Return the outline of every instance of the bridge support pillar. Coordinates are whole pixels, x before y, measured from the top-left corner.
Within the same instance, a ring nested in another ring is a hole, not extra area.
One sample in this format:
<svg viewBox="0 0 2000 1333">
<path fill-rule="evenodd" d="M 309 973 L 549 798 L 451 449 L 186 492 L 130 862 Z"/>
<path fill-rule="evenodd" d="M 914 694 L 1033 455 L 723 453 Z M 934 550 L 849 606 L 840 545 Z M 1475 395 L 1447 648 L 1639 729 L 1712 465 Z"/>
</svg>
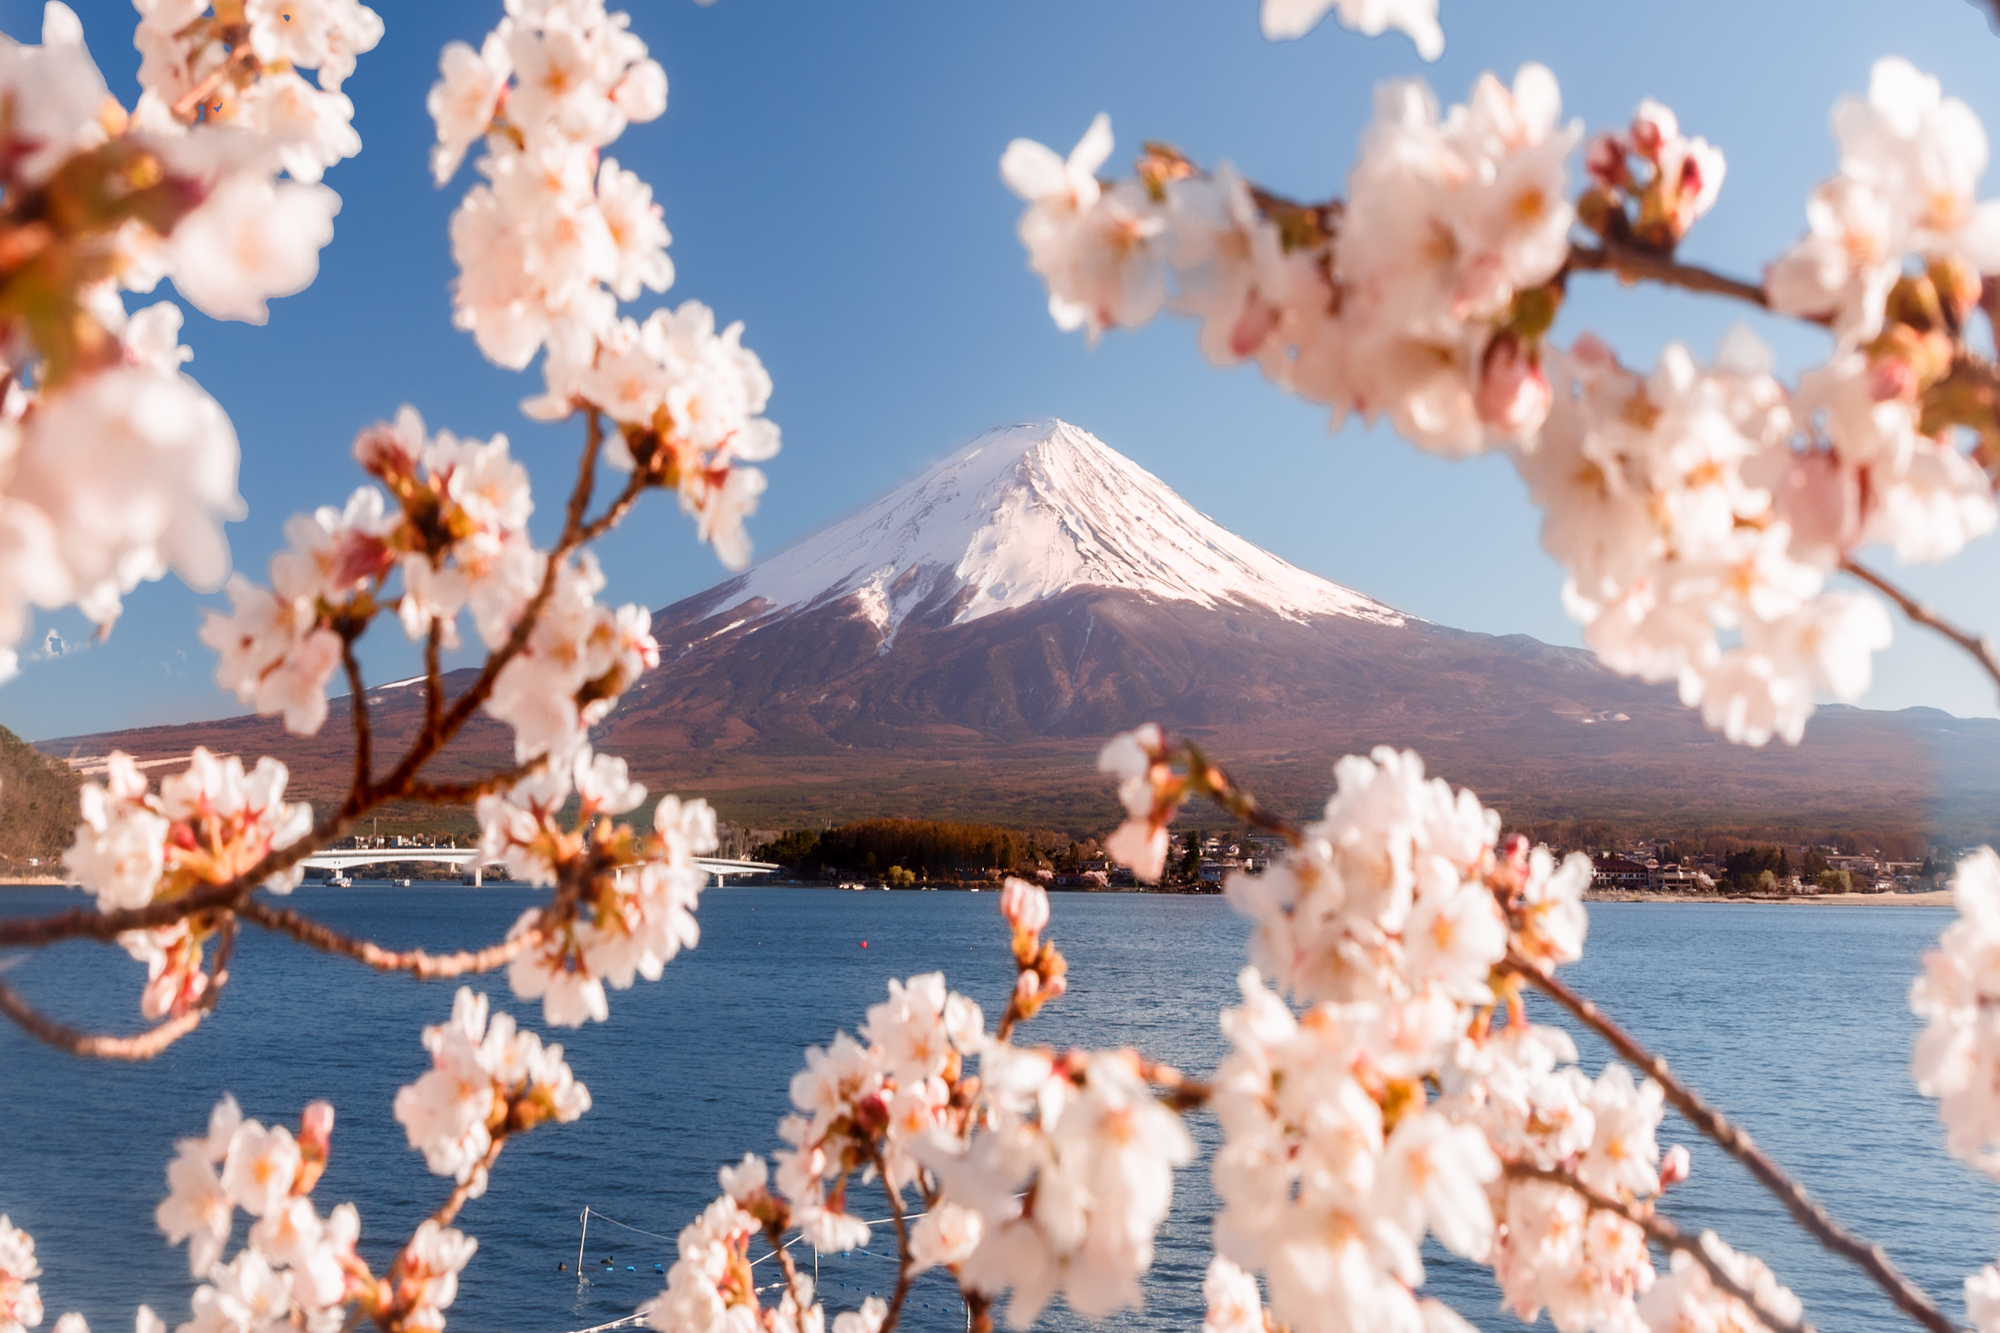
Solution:
<svg viewBox="0 0 2000 1333">
<path fill-rule="evenodd" d="M 474 870 L 473 887 L 481 887 L 483 882 L 483 865 L 476 860 L 474 861 Z"/>
</svg>

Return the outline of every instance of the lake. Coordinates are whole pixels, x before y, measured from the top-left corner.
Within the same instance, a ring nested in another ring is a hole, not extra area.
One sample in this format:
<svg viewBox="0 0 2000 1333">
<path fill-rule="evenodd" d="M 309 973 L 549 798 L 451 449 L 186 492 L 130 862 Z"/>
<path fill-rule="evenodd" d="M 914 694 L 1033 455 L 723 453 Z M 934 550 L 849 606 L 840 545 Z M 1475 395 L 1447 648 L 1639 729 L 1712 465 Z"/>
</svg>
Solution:
<svg viewBox="0 0 2000 1333">
<path fill-rule="evenodd" d="M 889 978 L 938 969 L 997 1017 L 1013 975 L 995 895 L 728 887 L 703 894 L 701 947 L 672 961 L 662 981 L 611 994 L 610 1023 L 554 1034 L 596 1105 L 576 1124 L 541 1128 L 514 1141 L 458 1224 L 480 1240 L 449 1318 L 453 1330 L 570 1333 L 626 1315 L 661 1288 L 674 1234 L 716 1193 L 715 1168 L 752 1150 L 770 1153 L 802 1047 L 856 1027 Z M 131 1067 L 63 1057 L 0 1022 L 0 1209 L 36 1236 L 48 1314 L 80 1309 L 99 1333 L 122 1333 L 142 1300 L 174 1326 L 188 1317 L 185 1248 L 169 1249 L 151 1221 L 175 1138 L 201 1132 L 213 1101 L 232 1091 L 251 1117 L 294 1125 L 305 1101 L 326 1096 L 339 1109 L 331 1165 L 313 1197 L 322 1211 L 351 1199 L 362 1214 L 362 1252 L 377 1269 L 449 1189 L 407 1147 L 390 1099 L 428 1065 L 418 1028 L 446 1017 L 456 984 L 385 977 L 251 929 L 240 945 L 223 1005 L 198 1031 L 152 1063 Z M 1885 1245 L 1902 1268 L 1962 1318 L 1961 1279 L 2000 1251 L 2000 1188 L 1945 1156 L 1933 1104 L 1917 1095 L 1906 1071 L 1916 1024 L 1904 1001 L 1920 955 L 1953 917 L 1938 908 L 1593 903 L 1587 959 L 1564 973 L 1746 1127 L 1847 1224 Z M 1054 894 L 1051 933 L 1071 959 L 1071 992 L 1025 1030 L 1023 1039 L 1061 1045 L 1133 1045 L 1196 1074 L 1211 1072 L 1224 1050 L 1214 1015 L 1234 998 L 1246 927 L 1215 897 Z M 1668 1209 L 1685 1228 L 1709 1227 L 1767 1260 L 1824 1332 L 1911 1327 L 1853 1270 L 1823 1254 L 1740 1169 L 1670 1116 L 1660 1142 L 1687 1142 L 1696 1168 Z M 526 889 L 422 884 L 300 888 L 294 906 L 394 947 L 458 948 L 494 941 L 538 895 Z M 10 984 L 69 1023 L 131 1031 L 144 971 L 116 948 L 80 943 L 0 959 Z M 1200 1165 L 1181 1174 L 1143 1311 L 1114 1318 L 1114 1327 L 1185 1332 L 1199 1328 L 1211 1195 Z M 1489 1275 L 1430 1249 L 1428 1286 L 1484 1330 L 1509 1327 Z M 829 1312 L 889 1289 L 893 1241 L 884 1226 L 868 1253 L 820 1261 Z M 906 1326 L 943 1333 L 964 1327 L 948 1276 L 920 1279 Z M 0 890 L 0 914 L 30 914 L 88 901 L 72 891 Z M 555 1266 L 575 1263 L 585 1205 L 634 1230 L 593 1217 L 584 1280 Z M 472 982 L 530 1025 L 540 1017 L 489 976 Z M 1190 1119 L 1206 1154 L 1218 1137 L 1208 1116 Z M 1085 1327 L 1059 1308 L 1044 1326 Z M 1595 1073 L 1604 1051 L 1585 1041 L 1585 1065 Z"/>
</svg>

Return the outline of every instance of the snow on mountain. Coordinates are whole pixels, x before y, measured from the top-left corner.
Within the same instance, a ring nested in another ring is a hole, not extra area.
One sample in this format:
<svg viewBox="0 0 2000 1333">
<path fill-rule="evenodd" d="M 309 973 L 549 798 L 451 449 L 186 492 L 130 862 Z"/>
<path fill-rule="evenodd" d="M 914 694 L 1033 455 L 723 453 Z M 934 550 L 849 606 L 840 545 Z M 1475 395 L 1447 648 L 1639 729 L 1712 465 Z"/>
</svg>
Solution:
<svg viewBox="0 0 2000 1333">
<path fill-rule="evenodd" d="M 1189 505 L 1166 484 L 1077 426 L 1051 420 L 993 429 L 909 482 L 884 494 L 853 514 L 808 533 L 703 598 L 712 613 L 739 607 L 747 613 L 721 632 L 770 616 L 854 597 L 888 644 L 911 614 L 960 625 L 1084 586 L 1129 590 L 1163 601 L 1264 607 L 1297 622 L 1335 615 L 1400 626 L 1402 615 L 1364 595 L 1302 571 L 1229 532 Z"/>
</svg>

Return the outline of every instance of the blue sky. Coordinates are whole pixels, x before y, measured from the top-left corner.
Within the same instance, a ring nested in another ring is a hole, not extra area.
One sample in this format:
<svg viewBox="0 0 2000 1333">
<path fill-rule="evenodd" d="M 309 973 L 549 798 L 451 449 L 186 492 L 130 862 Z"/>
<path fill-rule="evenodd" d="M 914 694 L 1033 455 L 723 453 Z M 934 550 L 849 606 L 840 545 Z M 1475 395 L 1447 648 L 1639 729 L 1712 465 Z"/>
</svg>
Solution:
<svg viewBox="0 0 2000 1333">
<path fill-rule="evenodd" d="M 1007 139 L 1025 134 L 1066 150 L 1098 110 L 1112 114 L 1121 173 L 1142 137 L 1167 138 L 1205 162 L 1226 156 L 1267 186 L 1305 198 L 1340 193 L 1378 80 L 1417 73 L 1455 102 L 1479 73 L 1540 59 L 1558 74 L 1568 113 L 1595 129 L 1623 124 L 1641 96 L 1659 97 L 1729 155 L 1721 201 L 1682 249 L 1686 258 L 1752 277 L 1802 230 L 1805 195 L 1835 165 L 1827 112 L 1843 92 L 1861 92 L 1877 55 L 1904 54 L 2000 128 L 1999 41 L 1967 0 L 1617 6 L 1583 0 L 1496 4 L 1444 0 L 1445 58 L 1426 67 L 1400 35 L 1367 40 L 1328 23 L 1303 41 L 1273 47 L 1258 36 L 1255 0 L 849 0 L 633 1 L 634 21 L 672 81 L 668 113 L 610 150 L 654 185 L 674 234 L 675 302 L 696 296 L 746 327 L 778 386 L 769 412 L 786 434 L 753 535 L 763 551 L 902 478 L 992 424 L 1056 415 L 1082 425 L 1163 478 L 1218 521 L 1305 568 L 1451 626 L 1579 643 L 1520 485 L 1501 459 L 1451 463 L 1421 454 L 1386 431 L 1327 433 L 1323 413 L 1271 390 L 1253 371 L 1208 368 L 1181 320 L 1109 337 L 1093 350 L 1054 329 L 1012 231 L 1018 208 L 995 168 Z M 447 218 L 467 180 L 437 192 L 424 169 L 431 128 L 422 106 L 445 40 L 478 40 L 500 13 L 499 0 L 377 0 L 388 34 L 348 83 L 365 151 L 327 176 L 345 201 L 317 283 L 257 329 L 188 316 L 191 371 L 232 415 L 245 447 L 241 483 L 251 517 L 229 529 L 237 567 L 260 579 L 289 513 L 342 499 L 360 480 L 347 451 L 355 430 L 409 401 L 435 426 L 478 437 L 504 431 L 535 474 L 545 539 L 574 458 L 573 429 L 532 426 L 516 406 L 540 380 L 491 367 L 449 322 Z M 235 713 L 195 632 L 206 599 L 171 580 L 142 587 L 105 643 L 71 612 L 42 618 L 69 650 L 33 660 L 0 691 L 0 722 L 32 738 Z M 1595 329 L 1637 365 L 1677 338 L 1705 355 L 1741 310 L 1729 303 L 1579 278 L 1558 334 Z M 662 606 L 724 577 L 667 499 L 654 496 L 602 550 L 614 598 Z M 1995 714 L 1993 690 L 1967 661 L 1902 624 L 1867 704 Z M 1908 571 L 1909 583 L 1966 623 L 1999 631 L 2000 546 L 1991 537 L 1942 569 Z M 114 91 L 136 95 L 128 0 L 73 0 Z M 411 674 L 415 658 L 391 622 L 364 644 L 371 680 Z M 1824 354 L 1821 334 L 1754 320 L 1793 371 Z M 0 0 L 0 29 L 35 41 L 41 4 Z"/>
</svg>

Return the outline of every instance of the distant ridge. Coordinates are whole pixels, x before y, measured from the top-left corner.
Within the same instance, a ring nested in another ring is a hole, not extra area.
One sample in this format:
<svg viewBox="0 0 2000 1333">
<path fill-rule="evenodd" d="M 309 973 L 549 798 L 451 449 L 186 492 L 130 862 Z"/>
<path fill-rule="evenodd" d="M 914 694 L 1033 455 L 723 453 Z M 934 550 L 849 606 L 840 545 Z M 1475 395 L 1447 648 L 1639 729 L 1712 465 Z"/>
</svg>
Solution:
<svg viewBox="0 0 2000 1333">
<path fill-rule="evenodd" d="M 1091 761 L 1107 734 L 1150 720 L 1197 738 L 1281 809 L 1304 814 L 1328 795 L 1333 759 L 1380 743 L 1417 748 L 1433 772 L 1474 790 L 1514 821 L 1601 819 L 1663 827 L 1926 828 L 1961 842 L 2000 836 L 2000 722 L 1915 709 L 1893 714 L 1838 707 L 1821 710 L 1802 746 L 1747 750 L 1719 740 L 1665 688 L 1612 675 L 1586 652 L 1435 626 L 1288 564 L 1213 523 L 1160 481 L 1079 427 L 1051 420 L 990 431 L 873 501 L 800 537 L 745 573 L 658 612 L 653 625 L 664 659 L 596 731 L 600 745 L 625 757 L 653 790 L 708 795 L 728 817 L 758 826 L 881 815 L 929 816 L 1094 831 L 1115 820 L 1117 806 Z M 344 793 L 349 750 L 344 726 L 301 741 L 267 720 L 242 719 L 43 741 L 49 753 L 91 755 L 119 746 L 147 758 L 183 755 L 194 745 L 284 757 L 301 788 L 323 802 Z M 435 775 L 448 780 L 505 764 L 510 737 L 482 717 Z M 423 691 L 383 686 L 370 692 L 371 713 L 386 744 L 418 725 Z"/>
</svg>

